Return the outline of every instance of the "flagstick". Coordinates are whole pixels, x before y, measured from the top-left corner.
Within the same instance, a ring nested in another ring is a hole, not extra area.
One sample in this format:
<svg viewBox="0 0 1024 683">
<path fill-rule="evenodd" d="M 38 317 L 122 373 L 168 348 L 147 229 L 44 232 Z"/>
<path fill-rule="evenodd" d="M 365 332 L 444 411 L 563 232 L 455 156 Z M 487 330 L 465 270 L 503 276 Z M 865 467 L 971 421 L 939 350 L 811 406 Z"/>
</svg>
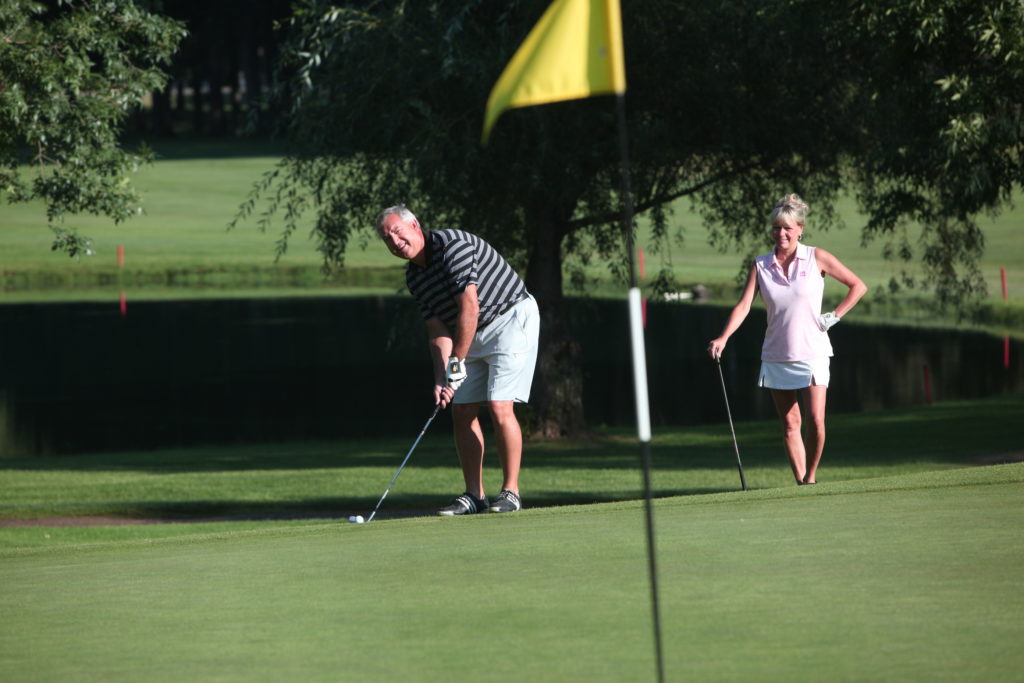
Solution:
<svg viewBox="0 0 1024 683">
<path fill-rule="evenodd" d="M 648 559 L 658 681 L 664 681 L 664 674 L 654 527 L 650 445 L 651 434 L 644 338 L 641 309 L 642 298 L 636 274 L 633 232 L 633 208 L 631 195 L 628 138 L 625 114 L 625 95 L 620 93 L 616 96 L 617 102 L 622 174 L 622 192 L 624 200 L 624 210 L 623 225 L 629 257 L 630 286 L 629 298 L 630 325 L 638 437 L 642 444 L 641 455 L 645 504 Z"/>
</svg>

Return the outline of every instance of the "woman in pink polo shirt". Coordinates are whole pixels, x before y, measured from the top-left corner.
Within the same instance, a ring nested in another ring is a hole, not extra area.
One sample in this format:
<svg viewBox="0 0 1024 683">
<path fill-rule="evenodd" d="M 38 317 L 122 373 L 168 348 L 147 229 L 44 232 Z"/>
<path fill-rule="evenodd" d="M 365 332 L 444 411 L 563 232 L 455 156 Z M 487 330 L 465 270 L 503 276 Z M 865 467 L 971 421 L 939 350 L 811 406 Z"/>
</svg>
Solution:
<svg viewBox="0 0 1024 683">
<path fill-rule="evenodd" d="M 797 194 L 791 194 L 778 201 L 770 216 L 775 247 L 772 252 L 757 258 L 749 274 L 745 287 L 720 336 L 710 342 L 709 351 L 714 358 L 720 357 L 730 336 L 738 329 L 747 316 L 756 293 L 760 292 L 766 306 L 768 321 L 761 357 L 762 361 L 758 385 L 770 389 L 783 426 L 785 447 L 798 485 L 814 484 L 825 441 L 825 410 L 830 358 L 833 354 L 827 331 L 851 309 L 868 290 L 864 283 L 828 251 L 801 244 L 808 206 Z M 831 276 L 849 288 L 848 292 L 834 311 L 821 314 L 825 275 Z M 802 393 L 806 398 L 809 420 L 805 434 L 801 435 L 802 419 L 798 397 Z"/>
</svg>

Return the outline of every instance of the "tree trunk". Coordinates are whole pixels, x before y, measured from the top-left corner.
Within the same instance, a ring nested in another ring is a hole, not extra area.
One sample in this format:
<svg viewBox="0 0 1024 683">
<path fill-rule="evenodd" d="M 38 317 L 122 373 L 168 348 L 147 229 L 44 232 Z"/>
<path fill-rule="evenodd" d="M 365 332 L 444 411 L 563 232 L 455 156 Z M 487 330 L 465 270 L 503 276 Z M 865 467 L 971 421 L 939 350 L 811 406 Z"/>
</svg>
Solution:
<svg viewBox="0 0 1024 683">
<path fill-rule="evenodd" d="M 580 347 L 574 337 L 567 318 L 562 285 L 561 244 L 564 230 L 549 219 L 540 218 L 530 256 L 526 276 L 527 287 L 537 300 L 541 316 L 541 324 L 538 359 L 531 400 L 534 410 L 529 424 L 533 432 L 543 438 L 555 438 L 580 434 L 586 430 L 582 400 L 582 372 Z"/>
<path fill-rule="evenodd" d="M 192 84 L 193 96 L 192 126 L 194 135 L 201 136 L 206 134 L 204 107 L 204 98 L 202 92 L 202 85 L 203 83 L 198 66 L 198 59 L 193 65 L 194 69 L 191 80 Z"/>
<path fill-rule="evenodd" d="M 163 138 L 171 137 L 173 133 L 171 118 L 170 89 L 174 86 L 169 83 L 166 87 L 158 91 L 152 92 L 153 102 L 151 114 L 151 119 L 149 129 L 154 137 Z"/>
</svg>

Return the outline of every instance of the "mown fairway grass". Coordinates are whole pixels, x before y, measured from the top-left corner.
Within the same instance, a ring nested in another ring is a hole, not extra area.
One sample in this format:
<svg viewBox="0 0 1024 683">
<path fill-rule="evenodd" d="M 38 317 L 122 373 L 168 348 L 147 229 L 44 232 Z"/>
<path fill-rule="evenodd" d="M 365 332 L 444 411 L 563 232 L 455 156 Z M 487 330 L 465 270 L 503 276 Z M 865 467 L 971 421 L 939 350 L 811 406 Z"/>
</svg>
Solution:
<svg viewBox="0 0 1024 683">
<path fill-rule="evenodd" d="M 1 205 L 0 251 L 6 290 L 0 301 L 16 302 L 39 301 L 116 300 L 119 290 L 126 290 L 130 300 L 236 296 L 391 294 L 402 284 L 400 265 L 386 252 L 359 261 L 360 273 L 326 280 L 321 270 L 322 258 L 313 241 L 308 238 L 311 221 L 290 240 L 286 253 L 277 259 L 275 253 L 279 235 L 275 229 L 264 232 L 259 229 L 258 215 L 231 231 L 228 226 L 255 183 L 279 159 L 273 146 L 261 143 L 198 142 L 160 145 L 156 163 L 142 168 L 132 180 L 142 197 L 145 213 L 117 226 L 103 216 L 69 216 L 65 224 L 92 238 L 95 254 L 75 260 L 50 250 L 53 234 L 46 228 L 45 213 L 41 203 Z M 117 267 L 117 246 L 124 247 L 124 268 Z"/>
<path fill-rule="evenodd" d="M 276 263 L 274 253 L 282 222 L 276 221 L 267 232 L 260 232 L 258 214 L 229 232 L 226 228 L 255 183 L 279 158 L 280 149 L 266 143 L 229 141 L 156 143 L 159 161 L 140 170 L 133 180 L 143 197 L 146 214 L 118 226 L 99 216 L 68 217 L 68 225 L 94 238 L 96 254 L 76 261 L 50 251 L 51 236 L 40 204 L 1 205 L 0 251 L 5 281 L 4 301 L 75 300 L 116 300 L 120 289 L 126 289 L 130 299 L 190 298 L 204 296 L 340 295 L 394 293 L 402 288 L 401 265 L 368 234 L 351 241 L 346 258 L 348 273 L 326 281 L 320 271 L 321 257 L 309 235 L 311 215 L 291 238 L 286 254 Z M 872 287 L 856 317 L 920 323 L 936 322 L 936 313 L 917 298 L 885 299 L 887 284 L 901 269 L 882 257 L 882 242 L 860 246 L 863 218 L 852 199 L 844 199 L 837 208 L 846 228 L 823 233 L 813 225 L 813 198 L 807 241 L 835 252 Z M 987 247 L 980 263 L 995 311 L 994 331 L 1017 333 L 1024 305 L 1024 243 L 1018 238 L 1024 226 L 1024 213 L 1012 208 L 996 217 L 980 217 Z M 700 283 L 709 286 L 719 302 L 733 303 L 740 254 L 720 252 L 711 246 L 701 219 L 684 200 L 677 202 L 672 220 L 671 267 L 678 281 L 686 286 Z M 623 286 L 610 280 L 606 264 L 595 264 L 586 270 L 595 283 L 589 291 L 606 296 L 622 296 Z M 641 232 L 637 245 L 647 250 L 647 272 L 650 277 L 663 265 L 664 255 L 653 254 L 645 218 L 640 216 Z M 1001 303 L 1000 268 L 1007 271 L 1009 310 Z M 125 268 L 118 271 L 115 258 L 118 244 L 125 247 Z M 831 282 L 826 296 L 836 299 L 840 290 Z"/>
<path fill-rule="evenodd" d="M 528 509 L 514 515 L 456 519 L 416 516 L 451 493 L 456 471 L 446 432 L 427 436 L 384 505 L 391 514 L 361 527 L 322 517 L 372 508 L 408 446 L 408 439 L 326 444 L 294 444 L 0 461 L 0 518 L 95 514 L 175 517 L 318 513 L 322 518 L 90 527 L 48 526 L 0 527 L 0 680 L 307 680 L 312 681 L 449 680 L 453 671 L 471 671 L 475 680 L 654 680 L 653 646 L 637 445 L 626 433 L 605 433 L 587 442 L 529 445 L 524 481 Z M 1022 395 L 871 414 L 833 416 L 827 460 L 818 487 L 792 486 L 773 422 L 742 423 L 738 433 L 752 491 L 739 492 L 730 438 L 724 424 L 660 431 L 655 438 L 656 533 L 668 680 L 1018 680 L 1023 661 L 1019 569 L 1024 558 L 1024 464 L 974 466 L 1020 458 Z"/>
</svg>

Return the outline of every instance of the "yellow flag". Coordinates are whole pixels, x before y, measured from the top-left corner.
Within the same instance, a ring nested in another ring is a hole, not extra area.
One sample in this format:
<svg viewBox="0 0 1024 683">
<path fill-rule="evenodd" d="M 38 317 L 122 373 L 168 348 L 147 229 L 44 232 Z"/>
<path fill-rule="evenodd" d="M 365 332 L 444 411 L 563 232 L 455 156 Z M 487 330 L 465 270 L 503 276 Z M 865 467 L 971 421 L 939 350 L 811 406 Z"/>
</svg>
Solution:
<svg viewBox="0 0 1024 683">
<path fill-rule="evenodd" d="M 507 65 L 491 92 L 486 107 L 482 140 L 485 145 L 496 119 L 506 109 L 588 97 L 599 94 L 624 93 L 626 88 L 619 0 L 554 0 Z"/>
</svg>

